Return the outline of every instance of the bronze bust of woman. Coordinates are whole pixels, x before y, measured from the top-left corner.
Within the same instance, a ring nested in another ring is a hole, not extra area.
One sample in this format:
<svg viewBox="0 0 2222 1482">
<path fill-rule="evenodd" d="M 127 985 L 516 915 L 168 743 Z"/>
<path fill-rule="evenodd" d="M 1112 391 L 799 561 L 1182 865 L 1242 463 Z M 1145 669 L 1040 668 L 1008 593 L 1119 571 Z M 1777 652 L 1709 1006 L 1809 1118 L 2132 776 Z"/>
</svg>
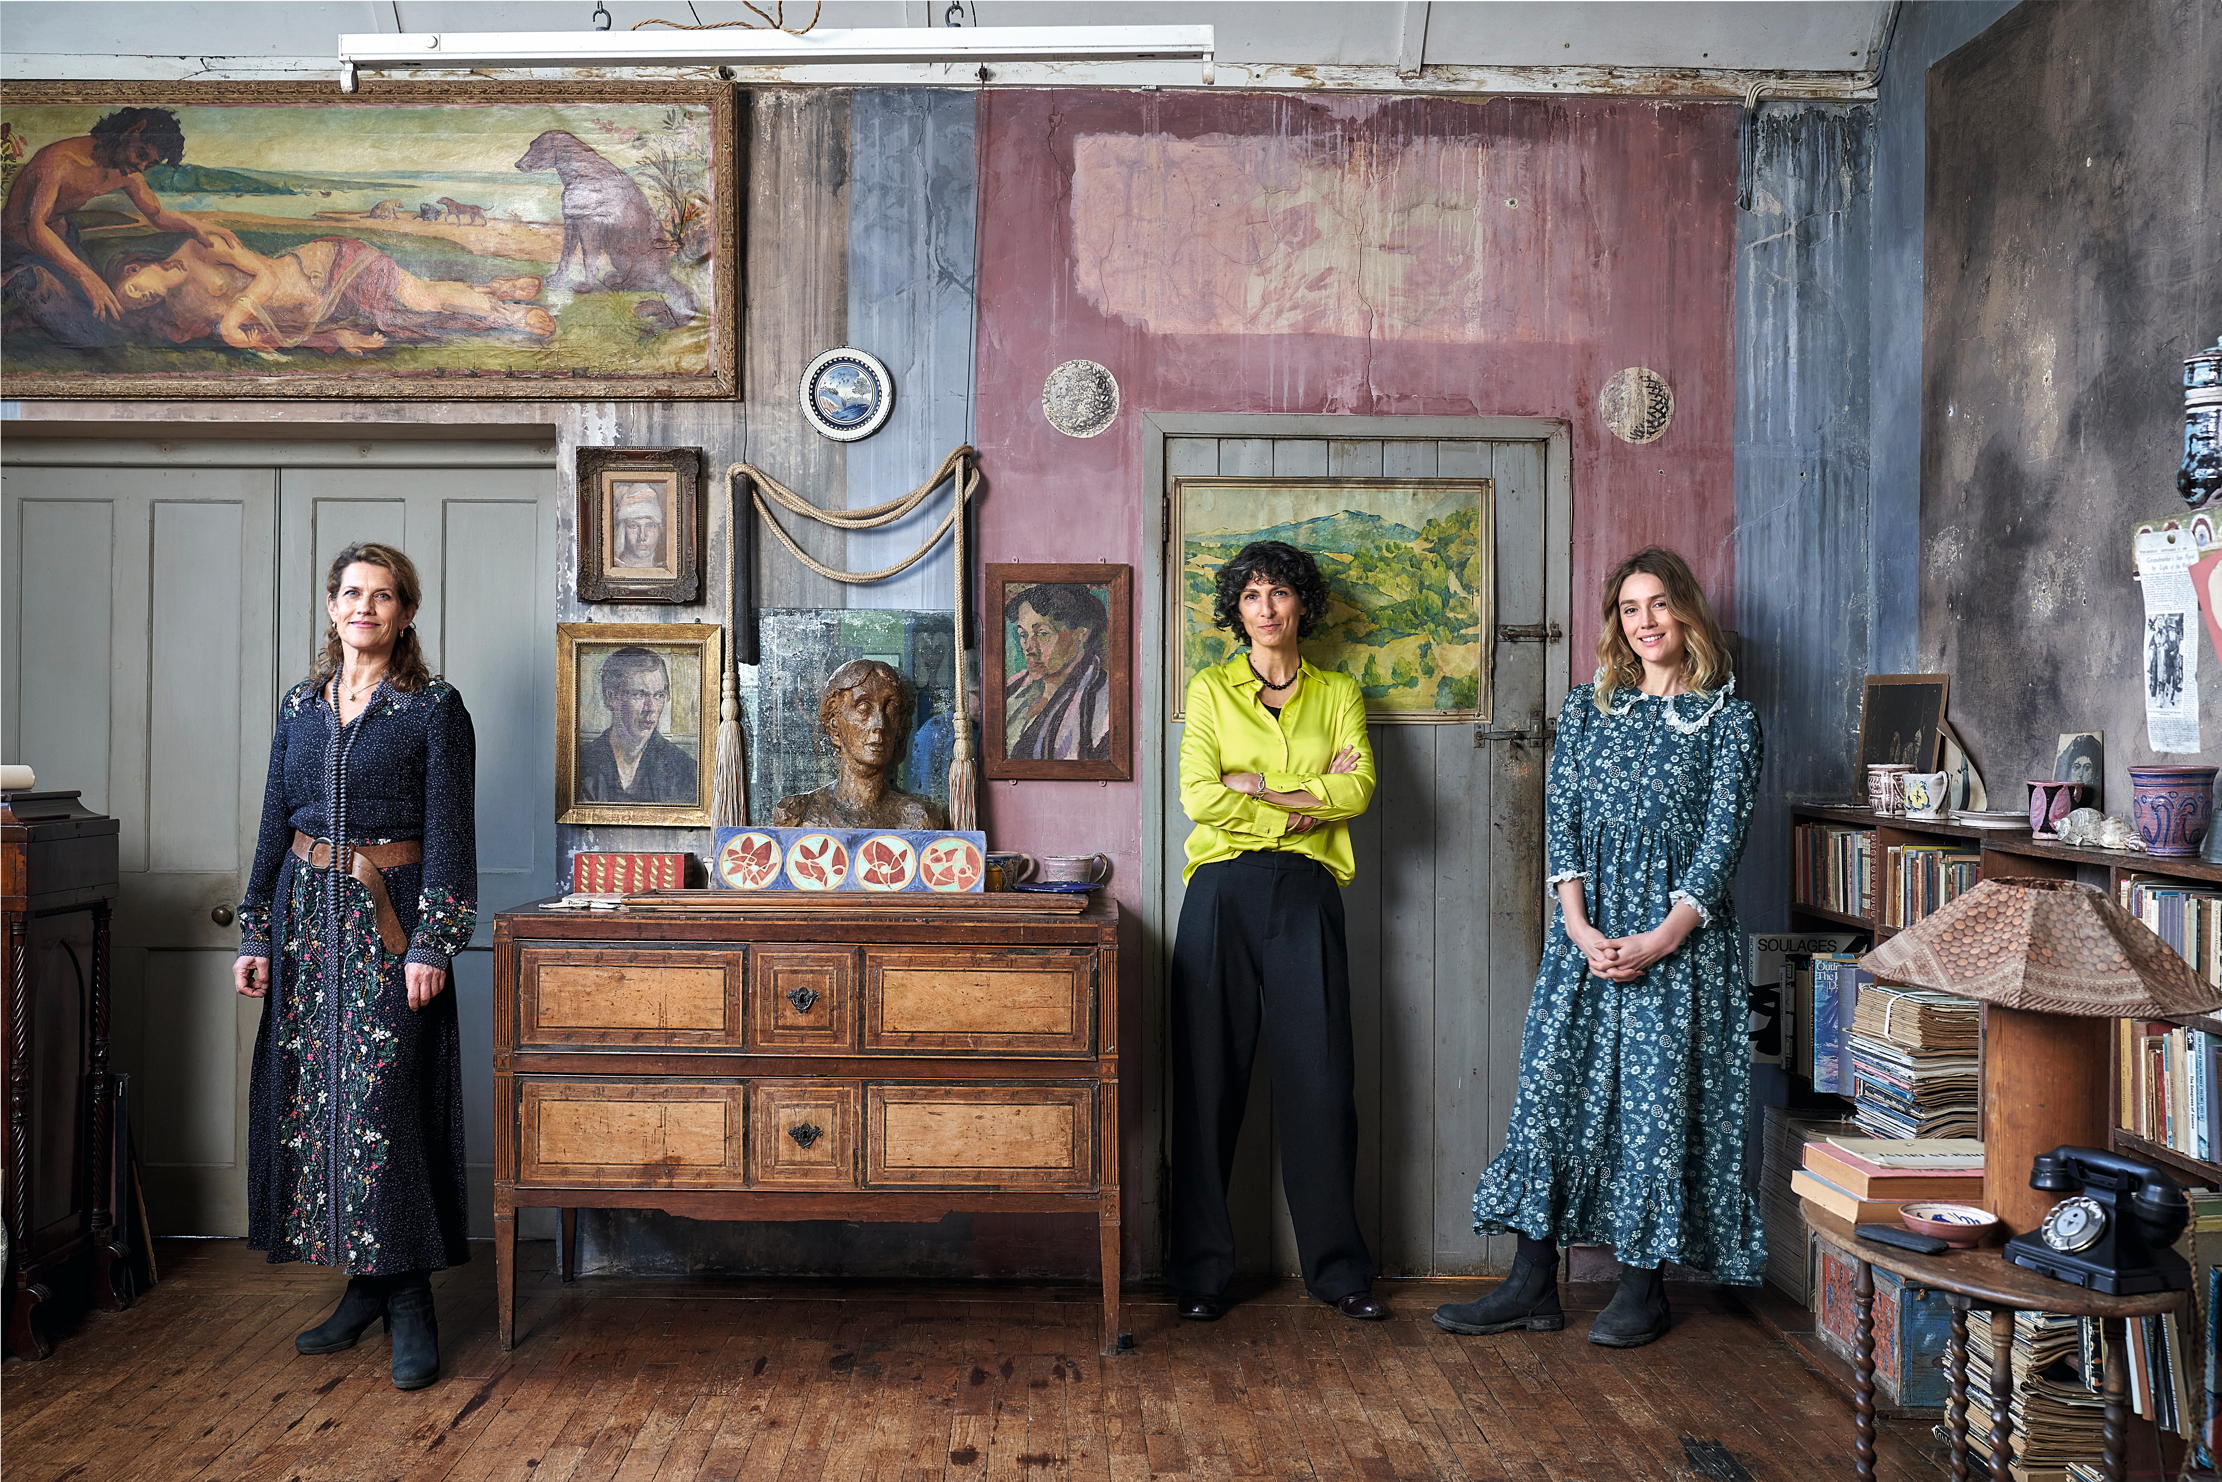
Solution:
<svg viewBox="0 0 2222 1482">
<path fill-rule="evenodd" d="M 772 823 L 778 827 L 866 828 L 936 830 L 948 827 L 943 810 L 928 798 L 896 789 L 892 778 L 909 732 L 913 709 L 909 687 L 895 670 L 881 661 L 859 659 L 843 664 L 828 680 L 819 707 L 819 725 L 834 749 L 838 771 L 830 785 L 782 798 L 774 808 Z"/>
</svg>

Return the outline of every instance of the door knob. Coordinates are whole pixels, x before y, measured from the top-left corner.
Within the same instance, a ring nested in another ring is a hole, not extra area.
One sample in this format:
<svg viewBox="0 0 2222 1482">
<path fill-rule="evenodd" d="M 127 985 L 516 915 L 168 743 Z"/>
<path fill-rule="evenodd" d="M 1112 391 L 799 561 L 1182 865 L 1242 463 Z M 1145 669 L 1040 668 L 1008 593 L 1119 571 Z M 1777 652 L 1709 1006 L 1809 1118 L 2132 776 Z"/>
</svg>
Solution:
<svg viewBox="0 0 2222 1482">
<path fill-rule="evenodd" d="M 211 911 L 210 918 L 217 927 L 229 927 L 235 919 L 233 908 L 226 904 L 218 904 Z"/>
</svg>

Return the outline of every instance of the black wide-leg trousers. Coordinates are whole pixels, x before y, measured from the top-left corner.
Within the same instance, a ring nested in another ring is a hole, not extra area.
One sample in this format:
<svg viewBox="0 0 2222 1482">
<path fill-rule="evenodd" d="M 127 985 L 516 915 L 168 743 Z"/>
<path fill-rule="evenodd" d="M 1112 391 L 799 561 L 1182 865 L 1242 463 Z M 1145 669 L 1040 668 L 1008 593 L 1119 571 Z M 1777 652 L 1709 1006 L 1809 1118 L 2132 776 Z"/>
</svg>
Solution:
<svg viewBox="0 0 2222 1482">
<path fill-rule="evenodd" d="M 1308 1290 L 1328 1302 L 1370 1288 L 1374 1268 L 1355 1213 L 1357 1128 L 1345 926 L 1339 887 L 1323 865 L 1299 854 L 1255 852 L 1199 867 L 1189 882 L 1177 932 L 1170 985 L 1173 1100 L 1170 1183 L 1171 1282 L 1180 1293 L 1216 1297 L 1224 1292 L 1236 1268 L 1227 1192 L 1260 1033 L 1267 1049 L 1285 1192 Z"/>
</svg>

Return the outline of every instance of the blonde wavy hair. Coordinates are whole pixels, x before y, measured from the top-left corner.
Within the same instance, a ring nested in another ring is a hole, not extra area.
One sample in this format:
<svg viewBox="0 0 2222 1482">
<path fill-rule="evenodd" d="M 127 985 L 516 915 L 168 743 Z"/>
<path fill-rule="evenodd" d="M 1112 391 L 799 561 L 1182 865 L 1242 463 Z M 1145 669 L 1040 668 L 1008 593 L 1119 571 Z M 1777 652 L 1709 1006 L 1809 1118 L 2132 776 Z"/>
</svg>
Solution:
<svg viewBox="0 0 2222 1482">
<path fill-rule="evenodd" d="M 1694 691 L 1710 693 L 1730 680 L 1732 667 L 1725 642 L 1701 588 L 1686 560 L 1674 551 L 1653 545 L 1626 557 L 1606 577 L 1599 592 L 1602 624 L 1596 643 L 1598 666 L 1593 701 L 1600 713 L 1607 712 L 1618 689 L 1639 687 L 1643 667 L 1622 629 L 1618 608 L 1622 587 L 1635 574 L 1649 574 L 1661 580 L 1671 613 L 1685 628 L 1683 680 Z"/>
</svg>

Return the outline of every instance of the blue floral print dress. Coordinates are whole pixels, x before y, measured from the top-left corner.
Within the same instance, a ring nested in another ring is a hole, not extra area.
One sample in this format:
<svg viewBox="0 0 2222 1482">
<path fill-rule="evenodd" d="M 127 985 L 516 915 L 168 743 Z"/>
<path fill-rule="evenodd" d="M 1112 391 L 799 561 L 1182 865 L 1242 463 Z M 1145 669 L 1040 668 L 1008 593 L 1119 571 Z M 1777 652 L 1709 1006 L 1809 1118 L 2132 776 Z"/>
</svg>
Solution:
<svg viewBox="0 0 2222 1482">
<path fill-rule="evenodd" d="M 1610 938 L 1655 928 L 1681 900 L 1703 918 L 1681 949 L 1625 985 L 1594 976 L 1554 914 L 1524 1030 L 1521 1072 L 1505 1148 L 1481 1175 L 1473 1204 L 1476 1232 L 1611 1246 L 1626 1266 L 1675 1262 L 1733 1284 L 1756 1284 L 1763 1274 L 1765 1243 L 1755 1203 L 1746 1188 L 1745 1127 L 1749 1077 L 1745 991 L 1739 966 L 1739 931 L 1730 894 L 1764 749 L 1753 708 L 1732 696 L 1732 683 L 1715 692 L 1656 697 L 1622 688 L 1605 715 L 1596 711 L 1593 684 L 1574 687 L 1562 706 L 1545 792 L 1548 887 L 1580 878 L 1590 923 Z"/>
<path fill-rule="evenodd" d="M 280 703 L 253 872 L 241 911 L 244 956 L 271 958 L 271 978 L 255 1046 L 250 1094 L 249 1244 L 274 1262 L 298 1260 L 372 1276 L 452 1266 L 468 1261 L 459 1027 L 451 960 L 469 943 L 476 916 L 473 729 L 458 692 L 439 679 L 412 693 L 383 684 L 344 727 L 314 680 L 295 686 Z M 290 848 L 295 831 L 364 845 L 421 839 L 423 859 L 379 872 L 408 943 L 403 953 L 385 949 L 368 889 L 349 873 L 304 862 Z M 450 971 L 448 987 L 419 1011 L 408 1007 L 404 965 L 412 961 Z"/>
</svg>

